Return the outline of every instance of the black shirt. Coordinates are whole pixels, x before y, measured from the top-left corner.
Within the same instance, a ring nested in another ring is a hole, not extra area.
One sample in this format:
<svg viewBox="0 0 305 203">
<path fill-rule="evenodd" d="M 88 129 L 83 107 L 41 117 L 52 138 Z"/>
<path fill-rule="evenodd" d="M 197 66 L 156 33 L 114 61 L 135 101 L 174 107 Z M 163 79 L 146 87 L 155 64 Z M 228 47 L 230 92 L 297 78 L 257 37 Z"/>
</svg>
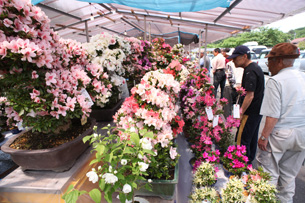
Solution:
<svg viewBox="0 0 305 203">
<path fill-rule="evenodd" d="M 242 81 L 242 87 L 247 91 L 253 91 L 254 93 L 254 97 L 250 105 L 244 114 L 247 115 L 259 115 L 262 102 L 264 94 L 265 83 L 264 80 L 264 75 L 262 69 L 255 62 L 251 62 L 248 66 L 244 68 L 244 71 Z M 244 95 L 241 100 L 242 102 L 244 99 Z"/>
</svg>

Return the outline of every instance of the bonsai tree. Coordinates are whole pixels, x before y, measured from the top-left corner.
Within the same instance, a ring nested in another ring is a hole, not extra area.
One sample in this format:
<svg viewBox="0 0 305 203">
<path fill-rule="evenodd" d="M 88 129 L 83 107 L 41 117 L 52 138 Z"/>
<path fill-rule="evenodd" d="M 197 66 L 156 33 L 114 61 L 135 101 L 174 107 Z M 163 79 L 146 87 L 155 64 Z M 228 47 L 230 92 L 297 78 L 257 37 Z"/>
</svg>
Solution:
<svg viewBox="0 0 305 203">
<path fill-rule="evenodd" d="M 31 5 L 30 1 L 20 1 L 10 0 L 2 2 L 2 11 L 0 19 L 3 23 L 0 24 L 0 63 L 2 78 L 0 81 L 0 85 L 5 91 L 6 102 L 5 111 L 8 118 L 8 124 L 15 125 L 19 122 L 23 122 L 24 126 L 33 127 L 33 130 L 48 132 L 57 130 L 58 132 L 69 127 L 70 120 L 74 118 L 81 118 L 84 120 L 90 114 L 92 102 L 86 93 L 86 89 L 93 82 L 82 63 L 76 65 L 79 61 L 74 61 L 71 53 L 64 43 L 61 42 L 58 35 L 51 29 L 49 23 L 50 21 L 40 8 Z"/>
</svg>

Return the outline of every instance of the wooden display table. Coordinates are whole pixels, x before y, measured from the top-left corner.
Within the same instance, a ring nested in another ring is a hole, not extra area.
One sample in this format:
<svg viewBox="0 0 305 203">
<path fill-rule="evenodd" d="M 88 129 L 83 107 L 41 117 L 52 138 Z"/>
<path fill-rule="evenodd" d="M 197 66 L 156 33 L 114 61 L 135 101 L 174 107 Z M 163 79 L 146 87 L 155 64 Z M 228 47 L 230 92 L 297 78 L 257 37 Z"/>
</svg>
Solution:
<svg viewBox="0 0 305 203">
<path fill-rule="evenodd" d="M 73 167 L 68 171 L 60 173 L 57 173 L 49 171 L 27 171 L 23 172 L 20 167 L 18 168 L 0 181 L 0 202 L 7 202 L 32 203 L 47 203 L 64 202 L 61 197 L 65 192 L 69 185 L 73 184 L 76 188 L 89 191 L 91 188 L 87 190 L 86 185 L 92 185 L 91 187 L 95 186 L 91 183 L 88 184 L 88 178 L 86 177 L 86 173 L 91 170 L 93 166 L 89 166 L 90 161 L 95 157 L 94 154 L 90 154 L 91 148 L 88 148 L 79 158 Z"/>
</svg>

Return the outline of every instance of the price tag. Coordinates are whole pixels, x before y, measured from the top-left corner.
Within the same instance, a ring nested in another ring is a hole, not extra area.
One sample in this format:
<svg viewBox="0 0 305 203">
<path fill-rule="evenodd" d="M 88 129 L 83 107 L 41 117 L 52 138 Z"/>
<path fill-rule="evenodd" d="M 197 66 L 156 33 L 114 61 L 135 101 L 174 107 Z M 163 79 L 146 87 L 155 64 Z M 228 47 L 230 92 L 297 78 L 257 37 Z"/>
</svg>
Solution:
<svg viewBox="0 0 305 203">
<path fill-rule="evenodd" d="M 218 124 L 219 119 L 219 115 L 215 115 L 213 119 L 213 127 L 217 126 Z"/>
<path fill-rule="evenodd" d="M 87 122 L 87 117 L 85 117 L 81 119 L 81 125 L 85 125 Z"/>
<path fill-rule="evenodd" d="M 94 104 L 89 94 L 85 88 L 83 88 L 81 89 L 81 93 L 86 99 L 86 101 L 88 101 L 90 106 L 92 106 Z"/>
<path fill-rule="evenodd" d="M 210 107 L 206 107 L 205 110 L 207 114 L 208 120 L 213 120 L 213 115 L 212 108 Z"/>
<path fill-rule="evenodd" d="M 23 129 L 24 131 L 23 124 L 22 122 L 18 122 L 17 124 L 18 130 L 22 131 Z"/>
<path fill-rule="evenodd" d="M 233 118 L 240 118 L 240 105 L 238 104 L 234 104 L 233 107 Z"/>
</svg>

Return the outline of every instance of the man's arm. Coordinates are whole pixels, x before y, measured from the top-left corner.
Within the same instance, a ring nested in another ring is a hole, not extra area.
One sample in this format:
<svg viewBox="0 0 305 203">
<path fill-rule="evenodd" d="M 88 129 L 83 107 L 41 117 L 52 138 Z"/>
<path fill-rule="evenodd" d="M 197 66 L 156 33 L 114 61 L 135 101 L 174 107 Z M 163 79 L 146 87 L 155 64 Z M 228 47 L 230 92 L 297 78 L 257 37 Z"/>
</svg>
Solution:
<svg viewBox="0 0 305 203">
<path fill-rule="evenodd" d="M 254 92 L 252 91 L 247 91 L 246 95 L 243 102 L 240 113 L 240 117 L 241 119 L 243 115 L 246 110 L 247 110 L 251 103 L 254 97 Z"/>
<path fill-rule="evenodd" d="M 262 136 L 264 137 L 262 140 L 262 137 L 258 140 L 258 146 L 261 150 L 266 151 L 267 151 L 268 138 L 273 130 L 274 128 L 274 127 L 278 121 L 278 118 L 275 118 L 267 116 L 266 119 L 266 120 L 262 133 L 261 137 Z"/>
</svg>

